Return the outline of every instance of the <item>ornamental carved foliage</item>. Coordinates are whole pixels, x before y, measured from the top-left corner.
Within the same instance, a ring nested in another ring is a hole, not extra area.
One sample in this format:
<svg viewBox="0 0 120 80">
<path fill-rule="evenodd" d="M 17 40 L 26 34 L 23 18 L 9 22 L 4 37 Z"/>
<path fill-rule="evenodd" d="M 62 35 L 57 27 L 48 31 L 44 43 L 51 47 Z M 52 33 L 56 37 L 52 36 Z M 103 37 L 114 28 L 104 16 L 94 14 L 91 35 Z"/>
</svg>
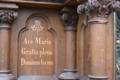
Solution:
<svg viewBox="0 0 120 80">
<path fill-rule="evenodd" d="M 101 16 L 106 17 L 107 16 L 112 12 L 118 10 L 116 9 L 120 9 L 120 1 L 114 0 L 87 0 L 89 1 L 84 4 L 78 6 L 77 11 L 79 14 L 85 13 L 89 13 L 94 10 L 94 11 L 98 12 L 98 15 Z"/>
<path fill-rule="evenodd" d="M 0 10 L 0 23 L 4 23 L 11 24 L 17 16 L 19 14 L 15 11 L 11 10 Z"/>
<path fill-rule="evenodd" d="M 69 27 L 71 26 L 72 27 L 76 26 L 78 19 L 78 15 L 75 9 L 73 9 L 65 7 L 65 9 L 64 7 L 61 11 L 61 19 L 66 27 L 70 26 Z"/>
</svg>

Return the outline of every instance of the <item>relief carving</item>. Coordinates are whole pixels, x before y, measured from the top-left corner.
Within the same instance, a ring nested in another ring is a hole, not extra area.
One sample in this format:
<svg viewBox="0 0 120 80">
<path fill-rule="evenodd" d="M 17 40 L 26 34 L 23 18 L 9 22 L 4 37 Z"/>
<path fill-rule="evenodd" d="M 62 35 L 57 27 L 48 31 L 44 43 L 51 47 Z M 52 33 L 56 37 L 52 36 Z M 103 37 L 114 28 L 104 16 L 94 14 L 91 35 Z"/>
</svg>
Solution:
<svg viewBox="0 0 120 80">
<path fill-rule="evenodd" d="M 20 32 L 19 41 L 19 60 L 20 68 L 19 68 L 21 76 L 22 75 L 50 75 L 54 73 L 54 49 L 53 51 L 54 47 L 54 41 L 53 37 L 54 38 L 52 34 L 48 29 L 48 23 L 50 22 L 48 22 L 43 18 L 39 16 L 35 16 L 35 17 L 30 18 L 27 22 L 26 28 Z M 30 71 L 32 72 L 29 72 Z"/>
<path fill-rule="evenodd" d="M 11 24 L 16 18 L 18 14 L 17 11 L 11 10 L 0 10 L 0 23 L 4 23 Z"/>
<path fill-rule="evenodd" d="M 77 12 L 73 9 L 67 8 L 63 8 L 61 11 L 61 19 L 63 22 L 65 26 L 65 30 L 76 30 L 76 26 L 78 21 L 78 17 Z"/>
<path fill-rule="evenodd" d="M 88 14 L 93 11 L 95 11 L 99 14 L 96 16 L 106 17 L 112 12 L 118 9 L 120 9 L 120 1 L 112 0 L 88 0 L 88 2 L 85 2 L 87 3 L 81 5 L 81 4 L 78 6 L 77 11 L 79 14 L 83 14 L 81 13 L 85 14 L 83 13 Z"/>
</svg>

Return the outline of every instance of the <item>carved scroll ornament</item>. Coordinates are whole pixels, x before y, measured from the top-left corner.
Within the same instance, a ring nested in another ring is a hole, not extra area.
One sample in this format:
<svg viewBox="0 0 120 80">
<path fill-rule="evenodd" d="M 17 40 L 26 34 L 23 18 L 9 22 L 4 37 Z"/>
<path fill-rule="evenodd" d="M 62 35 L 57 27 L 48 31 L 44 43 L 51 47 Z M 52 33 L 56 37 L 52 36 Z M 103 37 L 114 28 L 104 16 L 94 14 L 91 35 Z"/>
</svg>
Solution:
<svg viewBox="0 0 120 80">
<path fill-rule="evenodd" d="M 120 9 L 120 1 L 112 0 L 87 0 L 89 1 L 84 4 L 78 6 L 77 11 L 79 14 L 86 13 L 84 14 L 89 14 L 90 12 L 95 11 L 98 13 L 98 16 L 106 17 L 112 12 L 118 10 L 116 9 Z"/>
</svg>

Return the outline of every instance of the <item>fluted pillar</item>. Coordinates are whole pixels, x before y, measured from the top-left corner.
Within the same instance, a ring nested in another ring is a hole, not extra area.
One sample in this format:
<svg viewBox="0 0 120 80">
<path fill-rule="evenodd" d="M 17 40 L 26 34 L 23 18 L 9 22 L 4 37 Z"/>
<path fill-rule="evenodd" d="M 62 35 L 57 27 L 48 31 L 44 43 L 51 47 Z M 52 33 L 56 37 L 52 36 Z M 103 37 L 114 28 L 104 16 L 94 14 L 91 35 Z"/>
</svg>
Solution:
<svg viewBox="0 0 120 80">
<path fill-rule="evenodd" d="M 15 78 L 10 72 L 9 66 L 10 64 L 9 60 L 10 62 L 10 33 L 11 25 L 14 20 L 17 16 L 17 12 L 14 10 L 10 9 L 10 6 L 9 9 L 5 9 L 5 8 L 0 10 L 0 80 L 14 80 Z M 15 5 L 11 6 L 17 8 L 17 6 Z"/>
<path fill-rule="evenodd" d="M 120 8 L 120 3 L 119 1 L 111 0 L 87 0 L 89 1 L 84 4 L 80 4 L 77 9 L 78 13 L 81 14 L 86 14 L 84 15 L 88 17 L 88 18 L 86 22 L 88 24 L 84 24 L 87 25 L 89 28 L 89 37 L 90 37 L 88 41 L 89 41 L 89 53 L 88 53 L 90 56 L 90 65 L 87 66 L 90 66 L 90 71 L 88 75 L 88 78 L 91 80 L 108 80 L 109 78 L 107 74 L 107 69 L 106 64 L 107 64 L 106 60 L 107 48 L 106 44 L 107 42 L 106 43 L 107 39 L 106 41 L 107 35 L 106 30 L 108 26 L 107 27 L 108 19 L 109 15 L 114 11 Z"/>
<path fill-rule="evenodd" d="M 61 16 L 62 14 L 61 18 L 63 22 L 65 27 L 66 41 L 66 66 L 63 72 L 59 77 L 60 80 L 77 80 L 79 79 L 79 75 L 77 74 L 76 67 L 76 59 L 75 61 L 76 57 L 76 32 L 77 26 L 78 16 L 75 10 L 76 9 L 64 8 L 63 8 L 61 12 Z"/>
</svg>

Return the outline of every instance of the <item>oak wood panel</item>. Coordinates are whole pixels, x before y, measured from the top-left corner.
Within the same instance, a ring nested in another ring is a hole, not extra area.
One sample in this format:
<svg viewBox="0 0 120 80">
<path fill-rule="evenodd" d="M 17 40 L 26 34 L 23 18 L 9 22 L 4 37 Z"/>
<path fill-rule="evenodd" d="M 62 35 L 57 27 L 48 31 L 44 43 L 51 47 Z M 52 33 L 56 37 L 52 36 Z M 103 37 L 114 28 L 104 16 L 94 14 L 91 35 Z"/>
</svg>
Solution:
<svg viewBox="0 0 120 80">
<path fill-rule="evenodd" d="M 57 33 L 53 31 L 55 30 L 51 28 L 49 23 L 47 20 L 46 21 L 43 15 L 42 16 L 42 17 L 37 14 L 38 15 L 34 15 L 29 19 L 27 20 L 25 28 L 20 31 L 19 38 L 18 37 L 19 43 L 18 41 L 19 47 L 19 63 L 18 61 L 19 67 L 19 73 L 24 75 L 25 74 L 43 75 L 50 75 L 54 74 L 54 65 L 55 67 L 54 63 L 55 61 L 54 59 L 55 57 L 54 52 L 55 54 L 54 50 L 56 46 L 54 46 L 54 41 L 55 43 L 54 37 L 55 39 L 54 33 Z"/>
<path fill-rule="evenodd" d="M 19 76 L 18 67 L 19 67 L 18 62 L 18 53 L 19 55 L 18 50 L 19 50 L 18 45 L 18 35 L 21 29 L 25 27 L 26 20 L 27 20 L 30 15 L 35 14 L 46 15 L 50 20 L 52 26 L 51 26 L 55 31 L 56 32 L 55 35 L 55 49 L 54 47 L 55 53 L 54 52 L 55 56 L 55 67 L 54 65 L 55 75 L 56 75 L 60 74 L 64 67 L 65 57 L 65 37 L 64 28 L 59 18 L 59 14 L 58 11 L 48 10 L 40 9 L 42 10 L 33 9 L 35 10 L 31 9 L 22 9 L 20 10 L 19 11 L 19 16 L 17 20 L 16 20 L 12 26 L 11 37 L 11 67 L 12 73 Z"/>
</svg>

